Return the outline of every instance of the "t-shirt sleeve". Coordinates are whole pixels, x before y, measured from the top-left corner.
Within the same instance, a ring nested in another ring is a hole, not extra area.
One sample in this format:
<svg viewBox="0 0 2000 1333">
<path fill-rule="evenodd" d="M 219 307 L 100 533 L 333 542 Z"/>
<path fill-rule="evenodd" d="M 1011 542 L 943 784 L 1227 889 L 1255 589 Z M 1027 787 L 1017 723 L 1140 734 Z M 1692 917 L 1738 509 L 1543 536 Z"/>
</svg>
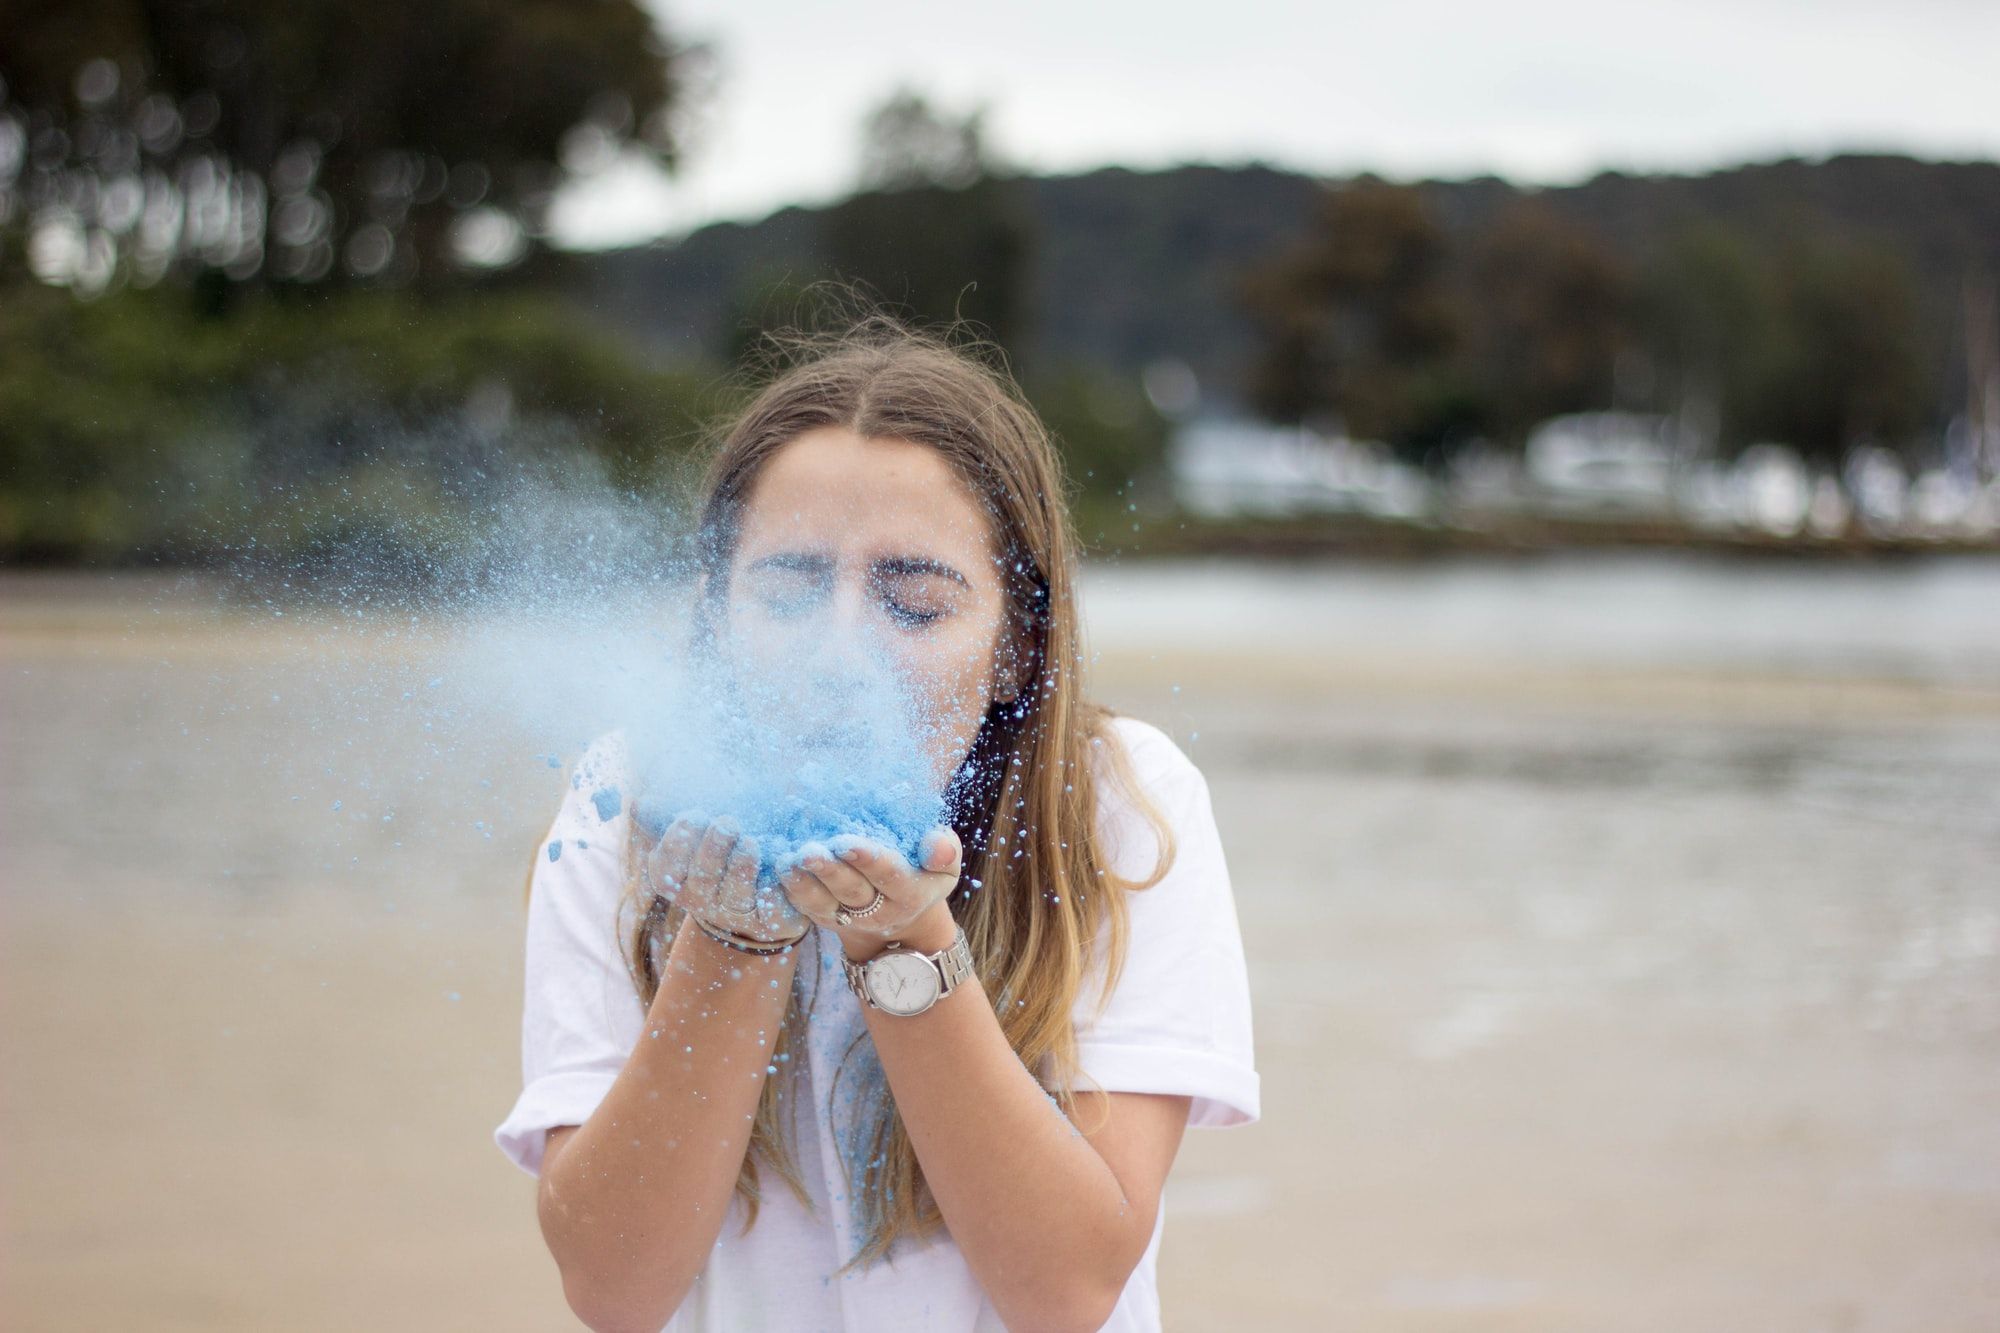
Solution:
<svg viewBox="0 0 2000 1333">
<path fill-rule="evenodd" d="M 646 1015 L 621 954 L 631 915 L 624 900 L 623 867 L 628 818 L 618 788 L 616 741 L 599 741 L 581 760 L 547 836 L 536 851 L 527 910 L 522 1029 L 522 1091 L 493 1138 L 503 1153 L 529 1175 L 539 1175 L 550 1128 L 582 1123 L 603 1100 L 637 1041 Z"/>
<path fill-rule="evenodd" d="M 1084 985 L 1073 1012 L 1085 1085 L 1113 1091 L 1190 1095 L 1189 1127 L 1221 1128 L 1252 1123 L 1260 1117 L 1260 1079 L 1255 1067 L 1247 967 L 1233 893 L 1205 777 L 1164 732 L 1130 718 L 1113 722 L 1125 741 L 1138 783 L 1173 828 L 1177 855 L 1159 883 L 1126 895 L 1129 928 L 1124 965 L 1103 1013 L 1095 1013 L 1099 984 Z M 1150 827 L 1109 779 L 1098 782 L 1100 835 L 1110 869 L 1129 879 L 1145 879 L 1154 865 L 1158 849 Z M 1098 964 L 1090 974 L 1101 983 L 1104 937 L 1100 936 Z"/>
</svg>

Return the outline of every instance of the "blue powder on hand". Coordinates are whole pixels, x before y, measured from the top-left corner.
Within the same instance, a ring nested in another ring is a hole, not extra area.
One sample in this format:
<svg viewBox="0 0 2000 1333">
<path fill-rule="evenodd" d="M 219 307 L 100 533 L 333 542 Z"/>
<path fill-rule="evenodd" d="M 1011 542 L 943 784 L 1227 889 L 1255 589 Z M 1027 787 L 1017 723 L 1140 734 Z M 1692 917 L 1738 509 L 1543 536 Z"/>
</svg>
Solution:
<svg viewBox="0 0 2000 1333">
<path fill-rule="evenodd" d="M 920 866 L 924 837 L 946 823 L 945 801 L 932 776 L 925 722 L 892 676 L 883 671 L 851 686 L 831 724 L 822 716 L 800 719 L 798 700 L 813 693 L 799 680 L 718 683 L 709 678 L 682 694 L 674 708 L 630 728 L 634 818 L 655 838 L 674 820 L 700 811 L 729 816 L 757 843 L 760 856 L 759 885 L 775 889 L 781 874 L 799 863 L 809 848 L 837 851 L 846 839 L 865 838 L 895 849 L 911 866 Z"/>
<path fill-rule="evenodd" d="M 706 790 L 699 805 L 728 810 L 744 835 L 755 839 L 761 856 L 760 885 L 773 888 L 781 874 L 798 864 L 815 843 L 822 854 L 853 838 L 866 838 L 896 849 L 913 867 L 920 864 L 922 839 L 943 822 L 943 804 L 936 795 L 907 785 L 887 790 L 848 779 L 813 781 L 818 775 L 803 771 L 792 782 L 753 781 L 737 783 L 728 791 Z M 688 795 L 649 795 L 634 802 L 634 818 L 655 838 L 679 817 L 699 817 L 700 811 Z"/>
<path fill-rule="evenodd" d="M 559 840 L 554 840 L 549 843 L 547 847 L 548 860 L 553 863 L 560 859 L 563 843 Z"/>
</svg>

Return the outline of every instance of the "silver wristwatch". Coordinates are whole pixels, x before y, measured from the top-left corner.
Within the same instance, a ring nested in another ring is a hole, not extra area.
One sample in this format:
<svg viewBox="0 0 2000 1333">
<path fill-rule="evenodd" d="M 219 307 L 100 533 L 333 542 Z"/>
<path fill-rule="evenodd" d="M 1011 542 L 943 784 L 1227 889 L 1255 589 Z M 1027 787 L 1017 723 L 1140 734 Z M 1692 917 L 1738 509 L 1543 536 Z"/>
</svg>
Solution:
<svg viewBox="0 0 2000 1333">
<path fill-rule="evenodd" d="M 893 941 L 880 952 L 859 965 L 842 957 L 842 964 L 849 987 L 863 1003 L 897 1016 L 912 1016 L 924 1012 L 974 972 L 973 960 L 963 928 L 957 927 L 952 944 L 934 954 L 926 954 Z"/>
</svg>

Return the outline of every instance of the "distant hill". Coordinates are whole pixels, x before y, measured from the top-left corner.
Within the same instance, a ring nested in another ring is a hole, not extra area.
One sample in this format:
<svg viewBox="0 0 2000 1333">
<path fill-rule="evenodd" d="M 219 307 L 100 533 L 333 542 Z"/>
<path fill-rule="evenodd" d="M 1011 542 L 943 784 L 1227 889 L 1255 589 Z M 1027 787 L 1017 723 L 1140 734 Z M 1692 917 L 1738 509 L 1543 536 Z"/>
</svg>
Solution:
<svg viewBox="0 0 2000 1333">
<path fill-rule="evenodd" d="M 1231 397 L 1252 355 L 1252 331 L 1235 304 L 1234 281 L 1242 270 L 1282 249 L 1307 230 L 1323 181 L 1263 165 L 1185 167 L 1144 172 L 1118 168 L 1024 180 L 1036 225 L 1031 345 L 1016 350 L 1024 366 L 1080 361 L 1132 374 L 1157 357 L 1176 356 L 1192 365 L 1205 388 Z M 1601 174 L 1579 185 L 1526 191 L 1495 177 L 1420 184 L 1438 220 L 1451 232 L 1477 230 L 1512 199 L 1529 192 L 1602 237 L 1613 252 L 1636 267 L 1690 221 L 1712 221 L 1780 245 L 1805 224 L 1885 241 L 1906 256 L 1918 278 L 1924 323 L 1942 365 L 1963 359 L 1962 282 L 1973 265 L 2000 274 L 2000 162 L 1937 163 L 1897 156 L 1855 154 L 1814 161 L 1788 159 L 1693 176 Z M 779 273 L 803 280 L 826 275 L 819 253 L 817 210 L 790 206 L 756 222 L 712 224 L 675 243 L 564 257 L 552 267 L 570 296 L 669 363 L 718 357 L 746 294 Z"/>
</svg>

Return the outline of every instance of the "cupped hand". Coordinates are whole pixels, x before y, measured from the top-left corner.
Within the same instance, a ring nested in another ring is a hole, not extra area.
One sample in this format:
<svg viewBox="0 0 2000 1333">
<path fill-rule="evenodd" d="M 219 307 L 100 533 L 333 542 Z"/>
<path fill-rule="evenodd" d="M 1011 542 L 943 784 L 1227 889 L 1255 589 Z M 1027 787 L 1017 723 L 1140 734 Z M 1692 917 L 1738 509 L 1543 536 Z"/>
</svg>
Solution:
<svg viewBox="0 0 2000 1333">
<path fill-rule="evenodd" d="M 761 942 L 778 943 L 800 939 L 809 926 L 784 893 L 757 890 L 761 854 L 754 838 L 742 834 L 736 822 L 726 816 L 711 822 L 695 817 L 676 818 L 644 860 L 645 885 L 656 896 L 681 906 L 687 913 L 717 927 Z"/>
<path fill-rule="evenodd" d="M 796 865 L 780 874 L 780 883 L 793 906 L 809 920 L 838 934 L 848 958 L 857 961 L 880 951 L 886 943 L 900 940 L 931 951 L 949 944 L 950 916 L 946 899 L 959 880 L 962 846 L 952 829 L 940 826 L 925 836 L 920 848 L 922 863 L 913 867 L 898 850 L 876 840 L 855 836 L 837 838 L 826 844 L 808 844 Z M 842 923 L 834 915 L 841 905 L 859 911 L 879 896 L 884 900 L 871 914 Z"/>
</svg>

